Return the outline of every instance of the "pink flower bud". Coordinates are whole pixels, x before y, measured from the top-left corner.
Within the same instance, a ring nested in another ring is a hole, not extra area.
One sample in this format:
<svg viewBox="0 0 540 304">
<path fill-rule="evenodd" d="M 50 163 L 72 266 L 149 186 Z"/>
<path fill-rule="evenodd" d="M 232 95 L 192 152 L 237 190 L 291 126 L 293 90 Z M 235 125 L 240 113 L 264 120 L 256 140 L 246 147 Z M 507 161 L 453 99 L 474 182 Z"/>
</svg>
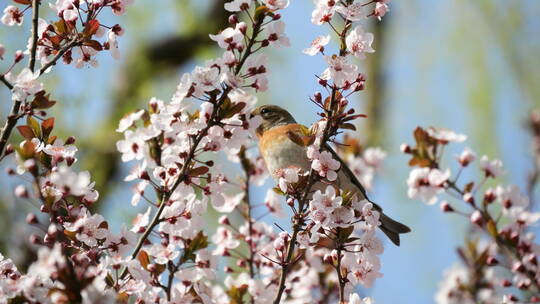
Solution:
<svg viewBox="0 0 540 304">
<path fill-rule="evenodd" d="M 512 286 L 512 283 L 510 281 L 505 279 L 502 283 L 503 288 L 504 287 L 508 287 Z"/>
<path fill-rule="evenodd" d="M 470 217 L 471 222 L 479 226 L 482 226 L 483 220 L 483 219 L 482 215 L 480 211 L 477 210 L 473 212 Z"/>
<path fill-rule="evenodd" d="M 499 262 L 496 258 L 492 256 L 488 256 L 486 260 L 487 265 L 492 266 L 497 265 Z"/>
<path fill-rule="evenodd" d="M 14 152 L 14 149 L 12 144 L 8 144 L 6 147 L 5 151 L 5 155 L 8 155 Z"/>
<path fill-rule="evenodd" d="M 488 188 L 484 194 L 484 199 L 487 203 L 491 203 L 496 200 L 496 195 L 493 190 L 493 189 L 490 188 L 489 190 Z"/>
<path fill-rule="evenodd" d="M 236 264 L 237 266 L 243 268 L 247 266 L 245 265 L 247 265 L 245 260 L 241 259 L 242 260 L 237 260 Z"/>
<path fill-rule="evenodd" d="M 229 15 L 228 22 L 232 25 L 236 25 L 239 21 L 238 17 L 235 15 L 231 15 L 230 17 Z"/>
<path fill-rule="evenodd" d="M 476 205 L 475 204 L 474 196 L 469 192 L 468 192 L 463 195 L 463 200 L 472 205 Z"/>
<path fill-rule="evenodd" d="M 23 185 L 19 185 L 14 189 L 14 193 L 16 197 L 23 198 L 28 198 L 29 196 L 27 189 Z"/>
<path fill-rule="evenodd" d="M 26 222 L 29 224 L 38 224 L 38 220 L 36 215 L 32 213 L 29 213 L 26 217 Z"/>
<path fill-rule="evenodd" d="M 245 35 L 247 31 L 247 25 L 245 23 L 241 23 L 239 26 L 239 31 L 243 34 Z"/>
<path fill-rule="evenodd" d="M 76 140 L 75 137 L 71 136 L 69 136 L 66 140 L 65 145 L 72 145 L 74 144 Z"/>
<path fill-rule="evenodd" d="M 279 14 L 274 14 L 272 18 L 274 21 L 277 20 L 281 19 L 281 15 Z"/>
<path fill-rule="evenodd" d="M 15 54 L 15 60 L 14 58 L 15 63 L 17 63 L 21 61 L 23 58 L 24 60 L 24 55 L 23 51 L 19 50 L 17 50 Z"/>
<path fill-rule="evenodd" d="M 227 266 L 224 268 L 224 272 L 229 273 L 233 273 L 234 271 L 231 267 Z"/>
<path fill-rule="evenodd" d="M 316 93 L 315 91 L 314 97 L 314 101 L 318 103 L 321 103 L 322 101 L 322 96 L 321 92 L 317 91 Z"/>
<path fill-rule="evenodd" d="M 440 207 L 443 212 L 453 212 L 454 210 L 452 206 L 446 201 L 445 201 L 441 202 L 441 203 Z"/>
<path fill-rule="evenodd" d="M 525 272 L 526 269 L 524 265 L 522 264 L 524 263 L 518 262 L 514 262 L 513 266 L 512 267 L 512 271 L 515 272 Z"/>
<path fill-rule="evenodd" d="M 224 225 L 230 225 L 230 222 L 227 216 L 224 215 L 220 217 L 219 220 L 219 224 Z"/>
<path fill-rule="evenodd" d="M 409 145 L 405 144 L 401 144 L 400 147 L 400 151 L 403 153 L 411 153 L 411 149 Z"/>
</svg>

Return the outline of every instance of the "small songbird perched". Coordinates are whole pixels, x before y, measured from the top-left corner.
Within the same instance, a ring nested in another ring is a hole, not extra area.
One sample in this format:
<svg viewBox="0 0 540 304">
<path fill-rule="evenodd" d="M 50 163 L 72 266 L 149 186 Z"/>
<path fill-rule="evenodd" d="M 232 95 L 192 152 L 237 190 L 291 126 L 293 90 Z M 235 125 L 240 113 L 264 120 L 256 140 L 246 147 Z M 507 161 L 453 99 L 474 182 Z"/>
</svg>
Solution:
<svg viewBox="0 0 540 304">
<path fill-rule="evenodd" d="M 281 107 L 274 105 L 265 105 L 259 107 L 252 111 L 252 116 L 259 115 L 262 117 L 262 123 L 257 130 L 257 135 L 259 139 L 259 148 L 268 170 L 274 179 L 279 179 L 278 172 L 283 169 L 290 168 L 299 168 L 307 173 L 311 167 L 311 163 L 307 155 L 307 148 L 294 142 L 290 137 L 289 133 L 293 132 L 301 135 L 303 126 L 297 123 L 290 113 Z M 356 194 L 358 199 L 365 199 L 369 201 L 364 188 L 353 173 L 335 151 L 328 144 L 324 144 L 324 149 L 330 152 L 333 158 L 340 162 L 340 166 L 337 179 L 332 183 L 343 191 L 347 191 Z M 379 227 L 389 238 L 393 243 L 399 246 L 400 242 L 399 234 L 410 232 L 410 228 L 392 219 L 383 213 L 381 207 L 372 202 L 375 209 L 380 212 L 380 220 L 381 224 Z M 312 190 L 322 190 L 325 186 L 322 182 L 312 188 Z"/>
</svg>

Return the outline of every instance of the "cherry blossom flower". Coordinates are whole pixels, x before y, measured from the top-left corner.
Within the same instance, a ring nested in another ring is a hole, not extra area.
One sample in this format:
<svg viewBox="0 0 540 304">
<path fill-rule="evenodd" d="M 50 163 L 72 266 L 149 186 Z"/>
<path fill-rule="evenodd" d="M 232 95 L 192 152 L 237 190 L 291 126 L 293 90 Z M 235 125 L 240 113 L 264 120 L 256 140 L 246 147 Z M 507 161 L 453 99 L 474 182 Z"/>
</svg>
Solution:
<svg viewBox="0 0 540 304">
<path fill-rule="evenodd" d="M 12 26 L 16 25 L 21 26 L 23 22 L 23 12 L 21 12 L 19 8 L 12 5 L 8 5 L 4 10 L 4 14 L 1 19 L 0 19 L 2 23 L 8 26 Z"/>
<path fill-rule="evenodd" d="M 426 130 L 430 136 L 440 141 L 441 143 L 446 144 L 449 142 L 457 142 L 457 143 L 465 141 L 467 138 L 467 136 L 463 134 L 458 134 L 451 130 L 443 128 L 439 128 L 431 127 Z"/>
<path fill-rule="evenodd" d="M 233 233 L 225 227 L 218 227 L 217 231 L 211 238 L 213 243 L 217 245 L 216 249 L 213 252 L 214 255 L 222 255 L 226 253 L 228 249 L 233 249 L 239 246 L 240 242 L 234 238 Z"/>
<path fill-rule="evenodd" d="M 94 183 L 91 180 L 89 171 L 79 172 L 75 172 L 70 168 L 66 166 L 60 166 L 58 169 L 50 174 L 50 180 L 57 188 L 63 190 L 67 195 L 80 196 L 84 196 L 89 195 L 94 192 L 93 187 Z"/>
<path fill-rule="evenodd" d="M 54 158 L 60 158 L 67 159 L 69 158 L 75 160 L 75 155 L 78 149 L 75 146 L 71 145 L 64 145 L 63 141 L 61 139 L 57 139 L 52 145 L 50 144 L 46 145 L 43 149 L 43 150 L 46 154 L 50 155 Z"/>
<path fill-rule="evenodd" d="M 476 159 L 476 155 L 473 151 L 468 148 L 465 148 L 462 153 L 458 156 L 458 161 L 461 165 L 461 166 L 465 167 Z"/>
<path fill-rule="evenodd" d="M 373 304 L 375 303 L 372 299 L 368 297 L 360 298 L 360 296 L 356 293 L 355 293 L 350 296 L 348 304 Z"/>
<path fill-rule="evenodd" d="M 324 51 L 324 46 L 325 46 L 329 43 L 330 39 L 330 35 L 325 35 L 327 36 L 319 36 L 312 41 L 310 47 L 303 50 L 303 53 L 308 55 L 313 56 L 319 53 L 319 52 L 323 53 Z"/>
<path fill-rule="evenodd" d="M 253 0 L 234 0 L 232 1 L 224 4 L 225 11 L 226 10 L 230 12 L 237 12 L 245 10 L 247 10 L 250 6 Z"/>
<path fill-rule="evenodd" d="M 450 176 L 450 170 L 442 171 L 437 169 L 423 168 L 416 168 L 411 171 L 407 181 L 409 187 L 408 194 L 409 198 L 414 199 L 418 197 L 429 205 L 434 205 L 437 201 L 437 195 L 445 191 L 443 186 Z"/>
<path fill-rule="evenodd" d="M 352 53 L 355 56 L 361 59 L 365 59 L 365 53 L 371 53 L 375 52 L 371 45 L 373 42 L 374 37 L 372 33 L 366 33 L 361 26 L 357 26 L 354 30 L 350 32 L 346 39 L 346 43 L 348 51 Z"/>
<path fill-rule="evenodd" d="M 336 172 L 340 167 L 340 162 L 334 159 L 333 158 L 331 153 L 327 151 L 323 151 L 319 153 L 315 147 L 311 146 L 308 149 L 308 157 L 313 160 L 311 166 L 314 170 L 318 172 L 320 176 L 325 177 L 330 181 L 336 180 L 337 176 Z"/>
<path fill-rule="evenodd" d="M 140 213 L 133 219 L 132 223 L 133 227 L 132 227 L 131 231 L 138 233 L 145 229 L 145 228 L 149 223 L 149 217 L 152 209 L 149 205 L 145 213 Z"/>
<path fill-rule="evenodd" d="M 39 76 L 39 72 L 34 73 L 28 68 L 24 68 L 16 77 L 10 72 L 5 75 L 6 80 L 10 82 L 13 86 L 12 95 L 12 99 L 21 101 L 25 100 L 29 96 L 31 96 L 43 90 L 43 83 L 36 81 Z"/>
<path fill-rule="evenodd" d="M 364 13 L 362 9 L 364 4 L 360 3 L 354 3 L 345 7 L 343 6 L 336 6 L 336 11 L 340 13 L 346 19 L 350 21 L 359 21 L 366 18 L 367 17 L 365 13 Z"/>
<path fill-rule="evenodd" d="M 320 210 L 328 214 L 332 213 L 335 209 L 341 206 L 343 200 L 341 196 L 336 196 L 336 192 L 333 186 L 327 186 L 324 195 L 319 189 L 313 194 L 313 198 L 310 202 L 310 210 Z"/>
<path fill-rule="evenodd" d="M 486 177 L 490 177 L 495 178 L 500 176 L 504 173 L 502 161 L 497 159 L 489 160 L 487 156 L 483 155 L 480 160 L 480 167 L 485 173 Z"/>
<path fill-rule="evenodd" d="M 274 46 L 277 48 L 281 46 L 285 46 L 286 47 L 290 46 L 290 41 L 288 37 L 284 34 L 285 24 L 283 21 L 278 21 L 271 23 L 267 28 L 268 34 L 268 38 L 267 38 L 270 43 L 270 45 Z"/>
<path fill-rule="evenodd" d="M 108 237 L 109 233 L 107 229 L 102 227 L 102 224 L 106 222 L 102 215 L 97 214 L 91 215 L 89 211 L 82 207 L 78 219 L 74 222 L 70 222 L 64 223 L 64 228 L 68 231 L 76 233 L 76 239 L 91 247 L 97 246 L 98 240 L 102 240 Z"/>
<path fill-rule="evenodd" d="M 211 39 L 217 42 L 220 47 L 229 50 L 237 49 L 243 47 L 243 40 L 244 34 L 241 30 L 246 28 L 246 24 L 243 22 L 237 23 L 234 29 L 230 27 L 222 31 L 216 35 L 209 35 Z"/>
<path fill-rule="evenodd" d="M 335 56 L 324 56 L 325 60 L 329 66 L 321 75 L 321 79 L 332 80 L 336 86 L 341 87 L 348 83 L 353 83 L 357 76 L 357 72 L 358 66 L 354 65 L 347 62 L 347 58 L 343 56 Z"/>
<path fill-rule="evenodd" d="M 286 216 L 284 212 L 282 207 L 281 196 L 278 194 L 272 189 L 268 189 L 266 194 L 264 203 L 265 205 L 271 213 L 278 217 L 282 218 Z"/>
<path fill-rule="evenodd" d="M 122 119 L 120 119 L 119 125 L 116 131 L 122 133 L 128 129 L 138 120 L 142 117 L 145 112 L 144 110 L 139 110 L 125 115 Z"/>
<path fill-rule="evenodd" d="M 315 8 L 312 13 L 312 16 L 311 20 L 313 24 L 317 25 L 321 25 L 331 20 L 337 8 L 335 1 L 321 0 L 314 0 Z"/>
<path fill-rule="evenodd" d="M 388 4 L 391 0 L 383 0 L 381 1 L 377 1 L 373 14 L 380 20 L 381 20 L 384 15 L 390 10 Z"/>
<path fill-rule="evenodd" d="M 272 10 L 278 10 L 283 9 L 289 6 L 290 1 L 288 0 L 262 0 L 262 1 L 266 6 L 268 8 Z"/>
<path fill-rule="evenodd" d="M 299 179 L 299 174 L 300 168 L 284 168 L 286 169 L 279 170 L 276 172 L 276 176 L 279 177 L 278 184 L 280 189 L 285 193 L 288 191 L 288 185 L 291 184 L 297 183 Z"/>
</svg>

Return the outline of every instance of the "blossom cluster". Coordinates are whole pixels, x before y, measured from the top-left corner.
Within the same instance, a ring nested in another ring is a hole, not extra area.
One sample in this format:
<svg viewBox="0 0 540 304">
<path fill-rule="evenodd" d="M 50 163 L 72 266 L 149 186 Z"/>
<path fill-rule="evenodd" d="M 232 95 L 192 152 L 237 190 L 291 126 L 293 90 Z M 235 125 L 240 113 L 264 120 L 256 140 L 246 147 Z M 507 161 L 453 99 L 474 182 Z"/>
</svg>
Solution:
<svg viewBox="0 0 540 304">
<path fill-rule="evenodd" d="M 96 67 L 98 62 L 95 56 L 99 51 L 108 50 L 113 58 L 119 58 L 118 37 L 124 33 L 124 29 L 118 24 L 108 26 L 102 23 L 99 18 L 103 11 L 108 9 L 118 16 L 123 15 L 126 11 L 126 7 L 133 3 L 133 0 L 107 0 L 91 1 L 58 0 L 48 5 L 58 19 L 54 21 L 49 22 L 42 18 L 37 19 L 36 59 L 40 61 L 42 66 L 47 66 L 58 54 L 66 65 L 74 62 L 76 67 L 80 68 L 88 65 Z M 24 14 L 33 6 L 33 1 L 29 0 L 14 1 L 25 8 L 8 4 L 0 21 L 7 26 L 22 25 L 24 20 Z M 26 54 L 31 54 L 33 46 L 33 40 L 31 36 L 28 43 Z"/>
<path fill-rule="evenodd" d="M 437 303 L 506 303 L 539 302 L 540 298 L 534 295 L 540 291 L 540 268 L 537 261 L 540 246 L 535 242 L 535 235 L 529 228 L 540 220 L 540 213 L 531 211 L 528 197 L 522 194 L 518 186 L 512 185 L 486 186 L 493 184 L 504 172 L 501 161 L 483 156 L 477 161 L 477 154 L 467 147 L 455 159 L 458 170 L 452 179 L 451 168 L 444 168 L 442 151 L 446 145 L 453 142 L 460 143 L 466 141 L 466 136 L 446 129 L 436 128 L 425 129 L 418 127 L 414 133 L 416 146 L 402 145 L 402 151 L 413 156 L 409 164 L 416 167 L 410 173 L 407 183 L 409 187 L 409 198 L 419 198 L 430 205 L 436 204 L 442 194 L 447 193 L 452 199 L 440 201 L 441 211 L 462 215 L 468 219 L 476 232 L 474 237 L 470 237 L 467 245 L 458 250 L 464 264 L 457 264 L 447 272 L 436 297 Z M 476 163 L 480 172 L 479 181 L 459 181 L 463 171 Z M 460 201 L 470 210 L 466 212 L 450 201 Z"/>
<path fill-rule="evenodd" d="M 26 223 L 40 229 L 29 238 L 39 248 L 37 258 L 25 273 L 20 272 L 11 260 L 0 255 L 0 304 L 15 301 L 39 303 L 111 303 L 116 302 L 157 303 L 296 303 L 328 302 L 372 303 L 372 299 L 360 297 L 354 290 L 358 284 L 369 287 L 380 277 L 382 244 L 374 233 L 380 224 L 378 206 L 326 183 L 336 180 L 344 164 L 338 156 L 325 148 L 342 129 L 354 129 L 353 120 L 362 116 L 348 108 L 348 96 L 363 89 L 365 78 L 349 60 L 353 57 L 364 59 L 372 50 L 373 36 L 358 25 L 352 29 L 353 23 L 368 17 L 381 18 L 388 9 L 388 0 L 373 1 L 363 4 L 352 1 L 317 1 L 312 20 L 315 24 L 335 23 L 338 15 L 344 19 L 343 31 L 338 34 L 343 43 L 338 55 L 326 56 L 324 48 L 330 38 L 322 37 L 306 53 L 322 53 L 329 67 L 317 78 L 329 96 L 323 100 L 321 93 L 316 93 L 311 100 L 324 110 L 321 120 L 306 130 L 305 138 L 293 138 L 304 146 L 312 163 L 309 173 L 291 168 L 282 171 L 276 188 L 268 192 L 264 201 L 251 202 L 249 190 L 252 185 L 262 185 L 266 176 L 263 160 L 247 151 L 262 118 L 250 115 L 257 102 L 256 93 L 268 90 L 267 58 L 263 52 L 268 47 L 285 47 L 290 45 L 279 11 L 288 7 L 289 0 L 232 0 L 223 5 L 230 14 L 229 27 L 208 37 L 223 51 L 221 55 L 183 75 L 170 101 L 151 98 L 145 107 L 125 114 L 116 130 L 124 136 L 116 145 L 122 161 L 133 165 L 125 181 L 134 183 L 131 206 L 148 205 L 129 225 L 123 225 L 118 233 L 112 233 L 107 219 L 93 210 L 100 197 L 89 172 L 77 170 L 77 148 L 73 137 L 61 139 L 53 133 L 55 120 L 42 112 L 55 104 L 37 78 L 60 60 L 78 67 L 97 66 L 96 53 L 108 49 L 115 58 L 119 56 L 117 39 L 124 31 L 119 25 L 105 26 L 97 17 L 107 8 L 117 15 L 123 14 L 130 0 L 95 0 L 91 1 L 59 0 L 49 5 L 59 20 L 50 23 L 38 17 L 40 1 L 18 0 L 5 9 L 1 22 L 8 26 L 21 25 L 26 11 L 33 10 L 35 36 L 30 38 L 27 52 L 17 51 L 13 64 L 1 79 L 13 91 L 15 115 L 7 119 L 12 129 L 21 117 L 26 117 L 26 123 L 15 127 L 23 138 L 21 144 L 7 146 L 5 155 L 15 155 L 16 168 L 9 169 L 8 174 L 27 182 L 15 187 L 15 196 L 39 203 L 39 214 L 29 213 Z M 373 176 L 385 155 L 380 149 L 371 148 L 357 153 L 341 152 L 357 178 L 371 188 Z M 276 230 L 259 219 L 269 214 L 285 216 L 280 200 L 283 194 L 294 212 L 292 233 Z M 224 157 L 242 166 L 245 174 L 236 177 L 217 159 Z M 212 209 L 222 214 L 216 231 L 209 231 L 205 216 Z M 27 53 L 30 57 L 29 66 L 15 76 L 11 70 Z M 260 206 L 267 207 L 262 217 L 254 218 L 253 212 Z M 42 68 L 34 72 L 34 61 L 41 61 Z M 324 20 L 315 17 L 326 9 Z M 362 10 L 372 5 L 370 13 Z"/>
</svg>

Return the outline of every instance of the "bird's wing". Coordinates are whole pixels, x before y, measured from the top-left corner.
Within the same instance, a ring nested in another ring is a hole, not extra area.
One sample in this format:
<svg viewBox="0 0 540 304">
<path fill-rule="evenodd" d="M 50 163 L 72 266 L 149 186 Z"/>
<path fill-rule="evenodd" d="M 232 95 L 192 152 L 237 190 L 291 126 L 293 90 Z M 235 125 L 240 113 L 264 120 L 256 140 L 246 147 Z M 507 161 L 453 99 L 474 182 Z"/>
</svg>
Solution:
<svg viewBox="0 0 540 304">
<path fill-rule="evenodd" d="M 339 161 L 340 163 L 340 171 L 344 173 L 353 185 L 357 187 L 366 200 L 370 201 L 378 211 L 381 211 L 382 209 L 380 206 L 372 202 L 371 201 L 368 197 L 365 189 L 345 162 L 331 146 L 327 143 L 324 144 L 324 149 L 328 151 L 332 154 L 333 158 Z"/>
</svg>

